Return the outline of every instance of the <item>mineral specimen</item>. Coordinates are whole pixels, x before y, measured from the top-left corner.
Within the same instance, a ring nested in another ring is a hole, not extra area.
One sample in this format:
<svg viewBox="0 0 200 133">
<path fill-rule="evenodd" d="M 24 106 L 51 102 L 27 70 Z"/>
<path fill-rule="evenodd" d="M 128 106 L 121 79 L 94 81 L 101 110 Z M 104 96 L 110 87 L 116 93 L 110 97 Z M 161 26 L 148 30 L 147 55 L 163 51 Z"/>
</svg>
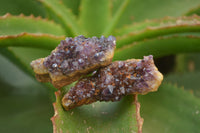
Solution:
<svg viewBox="0 0 200 133">
<path fill-rule="evenodd" d="M 154 64 L 153 57 L 152 55 L 148 56 L 144 56 L 144 59 L 132 59 L 125 61 L 117 61 L 105 67 L 98 70 L 94 75 L 90 77 L 84 78 L 77 82 L 75 86 L 71 88 L 67 94 L 65 94 L 62 100 L 62 104 L 65 110 L 69 110 L 78 106 L 85 104 L 89 104 L 98 101 L 119 101 L 122 97 L 126 95 L 137 94 L 145 94 L 149 92 L 156 91 L 161 83 L 163 79 L 163 75 L 159 72 Z"/>
<path fill-rule="evenodd" d="M 73 38 L 69 37 L 64 40 L 62 40 L 56 49 L 52 51 L 50 55 L 48 57 L 35 60 L 31 62 L 31 65 L 36 75 L 37 80 L 41 82 L 51 82 L 56 88 L 60 88 L 73 82 L 77 80 L 83 75 L 93 71 L 98 68 L 101 67 L 109 65 L 111 63 L 116 45 L 116 41 L 115 37 L 111 36 L 107 37 L 106 39 L 103 35 L 99 38 L 95 37 L 89 38 L 87 38 L 81 35 L 80 36 Z"/>
</svg>

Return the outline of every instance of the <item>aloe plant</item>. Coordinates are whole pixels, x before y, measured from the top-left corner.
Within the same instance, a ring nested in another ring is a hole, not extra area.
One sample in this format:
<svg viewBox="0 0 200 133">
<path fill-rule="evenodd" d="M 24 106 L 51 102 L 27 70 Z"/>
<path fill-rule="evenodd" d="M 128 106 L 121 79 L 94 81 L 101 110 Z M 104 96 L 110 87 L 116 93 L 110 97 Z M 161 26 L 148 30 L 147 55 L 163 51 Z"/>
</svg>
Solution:
<svg viewBox="0 0 200 133">
<path fill-rule="evenodd" d="M 1 68 L 0 73 L 1 123 L 0 132 L 66 132 L 77 132 L 81 133 L 88 132 L 107 133 L 116 132 L 145 132 L 149 133 L 164 132 L 176 133 L 183 132 L 192 132 L 196 133 L 200 131 L 200 96 L 199 85 L 198 80 L 200 76 L 199 70 L 200 34 L 200 16 L 199 9 L 200 1 L 194 0 L 172 1 L 174 0 L 165 1 L 151 0 L 147 1 L 135 0 L 100 0 L 96 1 L 92 0 L 40 0 L 38 1 L 26 0 L 14 1 L 10 0 L 1 2 L 0 23 L 0 54 Z M 113 60 L 124 60 L 132 58 L 141 58 L 145 55 L 153 54 L 154 58 L 161 60 L 155 63 L 158 64 L 163 63 L 164 57 L 171 55 L 175 55 L 168 60 L 175 60 L 175 63 L 168 63 L 159 69 L 166 69 L 171 66 L 175 69 L 164 75 L 164 81 L 157 92 L 139 96 L 129 96 L 116 103 L 103 103 L 98 102 L 94 104 L 83 106 L 70 111 L 66 111 L 62 108 L 60 99 L 70 86 L 66 86 L 59 91 L 49 84 L 41 84 L 36 81 L 33 72 L 30 67 L 30 62 L 35 59 L 47 56 L 59 43 L 62 40 L 69 36 L 74 37 L 81 34 L 88 37 L 106 35 L 104 36 L 113 35 L 117 37 L 117 46 Z"/>
</svg>

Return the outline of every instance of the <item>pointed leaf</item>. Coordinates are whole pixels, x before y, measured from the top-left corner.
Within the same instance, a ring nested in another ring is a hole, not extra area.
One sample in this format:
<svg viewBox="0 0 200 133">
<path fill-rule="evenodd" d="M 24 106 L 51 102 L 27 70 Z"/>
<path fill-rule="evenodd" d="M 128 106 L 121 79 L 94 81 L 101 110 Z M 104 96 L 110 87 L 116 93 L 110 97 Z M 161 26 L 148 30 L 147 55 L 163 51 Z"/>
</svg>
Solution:
<svg viewBox="0 0 200 133">
<path fill-rule="evenodd" d="M 186 13 L 184 14 L 188 16 L 190 15 L 197 14 L 195 15 L 200 15 L 200 5 L 196 7 L 191 9 Z"/>
<path fill-rule="evenodd" d="M 22 33 L 22 34 L 6 36 L 1 36 L 0 39 L 0 47 L 7 47 L 11 46 L 16 47 L 31 47 L 47 49 L 51 50 L 53 49 L 59 44 L 60 40 L 64 39 L 64 37 L 60 36 L 56 36 L 45 34 L 34 34 L 26 33 Z"/>
<path fill-rule="evenodd" d="M 16 46 L 14 45 L 23 46 L 27 46 L 27 44 L 30 44 L 35 45 L 34 43 L 36 43 L 36 45 L 43 46 L 43 41 L 45 41 L 45 36 L 47 40 L 49 36 L 49 44 L 46 45 L 45 49 L 49 49 L 49 46 L 53 48 L 50 49 L 52 49 L 59 43 L 59 39 L 55 39 L 58 38 L 54 36 L 51 39 L 51 35 L 43 35 L 38 35 L 38 33 L 46 33 L 57 35 L 64 35 L 64 30 L 58 25 L 51 21 L 46 20 L 39 17 L 36 18 L 32 15 L 27 17 L 22 14 L 19 16 L 13 16 L 9 14 L 3 15 L 5 16 L 0 17 L 0 40 L 1 46 L 0 53 L 10 60 L 11 61 L 16 65 L 21 68 L 24 72 L 28 74 L 33 75 L 33 73 L 29 65 L 27 67 L 20 58 L 9 48 L 3 48 L 1 47 Z M 37 33 L 37 34 L 34 39 L 34 34 L 32 37 L 30 33 Z M 25 32 L 30 32 L 28 33 L 23 33 Z M 42 40 L 37 40 L 40 38 Z M 28 47 L 33 47 L 29 45 Z M 34 42 L 31 38 L 33 38 Z"/>
<path fill-rule="evenodd" d="M 167 55 L 175 54 L 179 53 L 194 52 L 199 52 L 200 50 L 200 37 L 196 36 L 173 36 L 169 37 L 162 37 L 156 38 L 134 43 L 131 45 L 121 48 L 117 49 L 114 56 L 114 60 L 123 60 L 133 58 L 140 58 L 145 55 L 149 55 L 151 54 L 155 56 L 153 57 L 161 57 Z"/>
<path fill-rule="evenodd" d="M 112 102 L 104 103 L 100 103 L 98 102 L 91 105 L 87 105 L 74 109 L 70 111 L 65 111 L 61 105 L 61 94 L 60 92 L 56 92 L 56 103 L 53 104 L 55 112 L 54 117 L 51 118 L 52 122 L 53 122 L 54 132 L 81 132 L 85 133 L 90 132 L 107 133 L 116 132 L 141 132 L 142 120 L 139 115 L 139 104 L 136 99 L 134 100 L 136 100 L 133 105 L 133 96 L 131 96 L 124 98 L 121 102 L 117 102 L 113 103 Z"/>
<path fill-rule="evenodd" d="M 196 15 L 192 15 L 194 16 L 186 16 L 188 17 L 184 16 L 175 18 L 176 17 L 167 17 L 160 19 L 146 20 L 143 22 L 136 22 L 132 24 L 124 26 L 121 28 L 115 30 L 114 33 L 115 36 L 122 36 L 130 33 L 134 33 L 141 32 L 143 30 L 147 30 L 152 28 L 161 27 L 173 26 L 177 25 L 190 24 L 194 23 L 195 25 L 195 21 L 200 21 L 200 17 Z"/>
<path fill-rule="evenodd" d="M 25 16 L 22 14 L 19 16 L 13 16 L 9 14 L 3 15 L 5 16 L 0 17 L 0 35 L 14 35 L 19 34 L 24 32 L 35 33 L 40 33 L 38 34 L 46 33 L 56 35 L 65 35 L 65 32 L 60 25 L 57 24 L 52 21 L 51 21 L 44 19 L 40 18 L 42 17 L 37 17 L 37 18 L 32 15 L 30 16 Z"/>
<path fill-rule="evenodd" d="M 104 32 L 104 35 L 108 36 L 109 35 L 110 35 L 119 22 L 119 21 L 123 14 L 125 9 L 126 9 L 127 6 L 130 0 L 124 0 L 123 3 L 122 2 L 119 8 L 114 15 L 111 21 L 111 23 L 110 21 Z"/>
<path fill-rule="evenodd" d="M 167 82 L 178 85 L 178 86 L 185 87 L 183 88 L 189 91 L 195 96 L 199 98 L 200 98 L 200 90 L 199 85 L 200 85 L 199 81 L 200 77 L 200 72 L 187 72 L 180 74 L 174 73 L 167 75 L 164 80 Z"/>
<path fill-rule="evenodd" d="M 111 15 L 110 8 L 110 0 L 98 0 L 98 4 L 97 5 L 97 1 L 91 0 L 82 0 L 81 3 L 80 11 L 80 15 L 79 20 L 81 25 L 84 29 L 86 32 L 85 34 L 88 36 L 100 36 L 105 28 L 108 24 L 110 15 Z"/>
<path fill-rule="evenodd" d="M 124 36 L 118 36 L 117 38 L 118 42 L 117 44 L 117 48 L 119 48 L 125 45 L 130 44 L 137 41 L 142 41 L 146 39 L 153 38 L 155 38 L 159 36 L 167 36 L 175 34 L 179 34 L 186 33 L 188 34 L 193 32 L 196 33 L 200 33 L 200 17 L 196 16 L 192 16 L 194 17 L 185 18 L 185 17 L 174 19 L 172 19 L 168 21 L 165 20 L 157 23 L 158 22 L 149 22 L 152 26 L 150 27 L 148 26 L 148 22 L 144 23 L 138 24 L 136 26 L 137 28 L 136 28 L 134 28 L 134 25 L 129 28 L 122 29 L 122 32 L 126 32 Z M 129 32 L 131 31 L 128 29 L 132 29 L 137 31 L 135 31 Z M 137 29 L 138 28 L 141 30 L 137 30 Z M 144 30 L 143 28 L 144 26 Z M 127 34 L 128 33 L 130 34 Z"/>
<path fill-rule="evenodd" d="M 120 20 L 118 24 L 118 27 L 120 27 L 124 25 L 133 23 L 133 21 L 135 22 L 139 22 L 143 21 L 147 19 L 157 19 L 162 18 L 165 16 L 171 16 L 176 17 L 181 16 L 190 9 L 195 7 L 200 4 L 200 1 L 198 0 L 189 0 L 191 1 L 185 0 L 180 1 L 170 0 L 166 1 L 154 0 L 150 0 L 143 2 L 145 1 L 139 0 L 131 0 L 128 6 Z M 119 6 L 120 2 L 112 2 L 117 4 L 113 5 L 115 10 L 116 10 L 115 8 Z M 121 0 L 117 0 L 119 1 Z"/>
<path fill-rule="evenodd" d="M 12 48 L 2 48 L 3 47 L 14 46 L 35 47 L 52 50 L 53 49 L 59 44 L 60 40 L 64 39 L 64 36 L 53 36 L 56 35 L 64 35 L 65 32 L 64 32 L 60 26 L 51 21 L 46 20 L 39 17 L 36 18 L 32 16 L 26 17 L 24 15 L 16 16 L 11 16 L 10 14 L 6 14 L 6 15 L 0 18 L 0 23 L 5 25 L 0 28 L 2 32 L 0 32 L 3 36 L 0 36 L 0 43 L 1 47 L 0 53 L 22 70 L 24 72 L 32 77 L 33 77 L 34 74 L 30 66 L 30 62 L 34 59 L 39 58 L 46 56 L 51 52 L 49 51 L 42 50 L 26 49 L 20 48 L 16 49 Z M 47 34 L 40 34 L 42 33 L 49 33 Z M 56 90 L 52 89 L 50 90 L 54 91 Z M 28 33 L 23 33 L 25 32 L 30 32 Z M 9 35 L 4 35 L 5 33 Z M 50 35 L 50 34 L 54 34 L 55 35 Z M 54 88 L 52 87 L 50 86 L 50 88 Z M 34 34 L 31 33 L 36 33 Z"/>
<path fill-rule="evenodd" d="M 74 14 L 66 7 L 62 4 L 63 3 L 56 0 L 39 0 L 48 10 L 55 18 L 56 16 L 56 19 L 63 27 L 66 31 L 66 32 L 69 36 L 73 36 L 78 35 L 81 33 L 81 30 L 77 22 L 77 20 Z"/>
<path fill-rule="evenodd" d="M 138 96 L 141 103 L 141 111 L 142 115 L 144 118 L 144 124 L 143 129 L 144 133 L 179 133 L 188 132 L 195 133 L 199 132 L 200 128 L 199 126 L 200 122 L 200 104 L 199 99 L 193 96 L 193 95 L 182 89 L 169 84 L 162 84 L 164 85 L 160 86 L 159 91 L 142 96 Z"/>
<path fill-rule="evenodd" d="M 74 1 L 70 0 L 62 0 L 63 4 L 66 4 L 64 5 L 71 9 L 73 13 L 77 16 L 79 15 L 79 7 L 81 2 L 80 1 L 82 0 L 72 0 Z"/>
</svg>

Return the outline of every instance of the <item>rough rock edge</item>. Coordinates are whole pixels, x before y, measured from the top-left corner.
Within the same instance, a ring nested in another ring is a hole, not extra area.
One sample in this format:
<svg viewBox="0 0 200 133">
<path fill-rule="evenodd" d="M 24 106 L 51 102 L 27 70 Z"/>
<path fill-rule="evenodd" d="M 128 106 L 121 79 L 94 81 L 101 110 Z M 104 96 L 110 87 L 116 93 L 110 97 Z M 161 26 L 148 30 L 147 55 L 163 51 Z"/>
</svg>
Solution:
<svg viewBox="0 0 200 133">
<path fill-rule="evenodd" d="M 41 65 L 47 57 L 43 58 L 40 58 L 31 62 L 31 65 L 34 71 L 35 73 L 36 79 L 40 82 L 51 82 L 54 87 L 59 89 L 63 87 L 64 86 L 68 85 L 75 81 L 79 79 L 82 75 L 87 74 L 101 67 L 104 67 L 112 63 L 112 59 L 114 55 L 114 51 L 116 45 L 113 50 L 113 51 L 108 51 L 106 52 L 104 57 L 105 59 L 104 61 L 99 63 L 93 64 L 87 68 L 85 69 L 73 72 L 66 76 L 61 73 L 57 74 L 59 75 L 54 75 L 49 72 L 48 72 L 47 68 L 44 67 L 44 65 Z M 37 66 L 36 64 L 36 63 L 42 66 L 38 67 Z M 36 66 L 36 67 L 34 67 L 32 66 Z M 44 70 L 39 70 L 42 69 Z"/>
<path fill-rule="evenodd" d="M 43 73 L 39 74 L 38 72 L 34 71 L 36 73 L 36 77 L 38 81 L 42 82 L 46 82 L 50 81 L 53 85 L 56 88 L 60 88 L 73 82 L 79 79 L 81 75 L 86 74 L 92 71 L 97 69 L 98 67 L 99 69 L 99 66 L 103 67 L 108 65 L 112 62 L 112 58 L 114 54 L 112 51 L 112 54 L 107 56 L 105 61 L 97 64 L 95 64 L 83 70 L 76 72 L 74 72 L 67 76 L 63 75 L 63 74 L 56 77 L 53 77 L 55 76 L 48 74 L 50 73 Z M 70 82 L 67 82 L 68 81 Z"/>
<path fill-rule="evenodd" d="M 159 72 L 153 61 L 153 56 L 144 56 L 144 59 L 131 59 L 124 61 L 125 64 L 129 62 L 135 63 L 136 64 L 138 63 L 146 60 L 147 62 L 145 63 L 150 63 L 152 64 L 147 64 L 150 66 L 151 72 L 148 72 L 155 76 L 154 77 L 152 80 L 145 80 L 145 81 L 148 85 L 148 87 L 144 87 L 145 91 L 144 90 L 140 92 L 137 88 L 132 88 L 133 90 L 136 89 L 137 91 L 130 93 L 127 92 L 126 94 L 112 94 L 114 97 L 110 97 L 110 98 L 106 100 L 106 95 L 101 93 L 108 87 L 103 88 L 95 87 L 93 88 L 96 90 L 92 90 L 96 92 L 90 92 L 92 88 L 88 87 L 91 89 L 87 89 L 88 86 L 84 86 L 78 87 L 80 84 L 78 83 L 83 83 L 83 85 L 85 85 L 89 82 L 86 81 L 90 81 L 90 84 L 94 84 L 93 83 L 98 86 L 100 85 L 98 84 L 103 84 L 103 82 L 95 82 L 96 80 L 98 81 L 98 79 L 104 79 L 105 77 L 104 78 L 105 75 L 101 77 L 98 77 L 98 75 L 105 72 L 109 69 L 118 68 L 118 63 L 117 61 L 112 63 L 111 65 L 100 69 L 99 74 L 97 71 L 96 75 L 94 75 L 89 78 L 83 78 L 82 80 L 78 81 L 76 85 L 73 87 L 71 89 L 68 93 L 66 93 L 62 99 L 62 104 L 65 109 L 67 111 L 76 107 L 82 106 L 83 105 L 90 104 L 97 101 L 110 101 L 115 102 L 119 100 L 114 100 L 113 98 L 116 96 L 124 97 L 126 95 L 141 94 L 143 95 L 148 93 L 151 92 L 157 91 L 157 90 L 161 83 L 163 79 L 163 75 Z M 82 90 L 86 91 L 81 94 L 82 95 L 76 94 L 76 92 L 80 92 Z M 87 95 L 89 92 L 90 96 L 82 97 L 83 95 Z M 115 81 L 114 84 L 106 84 L 116 86 Z M 78 98 L 73 98 L 71 97 L 75 96 Z M 84 100 L 78 100 L 79 98 Z M 76 101 L 71 103 L 71 101 L 74 101 L 74 100 Z M 147 66 L 145 67 L 149 69 Z M 113 73 L 111 72 L 112 74 L 110 75 L 113 75 Z M 132 63 L 130 66 L 133 65 Z M 116 85 L 119 86 L 121 85 Z"/>
</svg>

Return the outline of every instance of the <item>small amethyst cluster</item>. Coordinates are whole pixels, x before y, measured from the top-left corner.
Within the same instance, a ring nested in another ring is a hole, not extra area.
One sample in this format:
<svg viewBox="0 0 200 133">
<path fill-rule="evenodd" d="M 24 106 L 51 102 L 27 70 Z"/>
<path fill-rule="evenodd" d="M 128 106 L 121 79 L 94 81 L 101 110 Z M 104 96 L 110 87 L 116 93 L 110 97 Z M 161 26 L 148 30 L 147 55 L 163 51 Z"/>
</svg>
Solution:
<svg viewBox="0 0 200 133">
<path fill-rule="evenodd" d="M 55 50 L 45 59 L 44 63 L 43 63 L 46 68 L 48 68 L 48 71 L 52 73 L 60 72 L 64 75 L 68 75 L 68 74 L 76 71 L 83 70 L 93 64 L 96 64 L 105 61 L 105 57 L 107 52 L 115 50 L 114 49 L 116 44 L 116 40 L 114 36 L 110 36 L 106 39 L 103 35 L 99 38 L 95 37 L 89 38 L 87 38 L 82 35 L 81 35 L 74 38 L 69 37 L 64 40 L 61 41 L 61 42 Z"/>
<path fill-rule="evenodd" d="M 72 109 L 72 108 L 97 101 L 119 101 L 123 96 L 133 94 L 144 94 L 153 90 L 155 91 L 159 85 L 154 85 L 156 84 L 160 84 L 162 80 L 162 73 L 158 72 L 156 67 L 155 66 L 153 61 L 153 57 L 151 55 L 145 57 L 141 60 L 131 59 L 133 60 L 122 61 L 118 61 L 114 62 L 108 66 L 100 69 L 97 73 L 90 77 L 86 78 L 84 78 L 78 82 L 75 86 L 71 88 L 67 94 L 63 97 L 62 102 L 63 105 L 66 110 Z"/>
</svg>

